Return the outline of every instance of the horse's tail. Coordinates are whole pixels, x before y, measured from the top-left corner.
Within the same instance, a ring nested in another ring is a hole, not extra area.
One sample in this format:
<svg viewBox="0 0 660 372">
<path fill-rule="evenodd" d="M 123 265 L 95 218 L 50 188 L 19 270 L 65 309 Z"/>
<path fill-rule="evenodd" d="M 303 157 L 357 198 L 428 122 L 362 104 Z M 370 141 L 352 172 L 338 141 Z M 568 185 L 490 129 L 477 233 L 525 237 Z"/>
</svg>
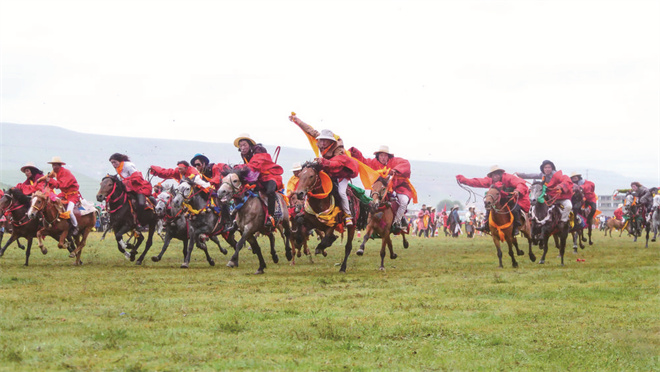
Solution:
<svg viewBox="0 0 660 372">
<path fill-rule="evenodd" d="M 366 228 L 369 221 L 369 204 L 364 202 L 360 200 L 359 203 L 359 212 L 357 220 L 355 221 L 356 227 L 356 229 L 361 230 L 365 229 Z"/>
</svg>

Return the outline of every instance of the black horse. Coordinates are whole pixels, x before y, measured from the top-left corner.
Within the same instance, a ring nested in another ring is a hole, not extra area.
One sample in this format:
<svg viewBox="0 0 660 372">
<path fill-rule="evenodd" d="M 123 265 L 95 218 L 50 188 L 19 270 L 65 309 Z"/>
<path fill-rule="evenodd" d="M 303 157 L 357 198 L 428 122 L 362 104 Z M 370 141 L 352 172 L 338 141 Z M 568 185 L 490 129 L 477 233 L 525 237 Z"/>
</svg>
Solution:
<svg viewBox="0 0 660 372">
<path fill-rule="evenodd" d="M 151 257 L 152 261 L 157 262 L 161 260 L 163 255 L 167 249 L 172 239 L 177 239 L 182 241 L 183 247 L 183 258 L 186 259 L 187 248 L 191 237 L 191 226 L 184 208 L 175 208 L 172 204 L 173 200 L 176 194 L 176 188 L 173 193 L 168 191 L 164 191 L 158 196 L 155 211 L 163 223 L 164 237 L 163 239 L 164 243 L 160 253 L 156 256 Z M 227 250 L 221 246 L 217 236 L 210 236 L 209 239 L 215 243 L 223 254 L 227 255 Z"/>
<path fill-rule="evenodd" d="M 578 244 L 582 250 L 586 246 L 582 243 L 586 241 L 584 234 L 584 230 L 586 227 L 588 219 L 585 215 L 584 195 L 580 186 L 574 183 L 573 188 L 573 195 L 571 199 L 573 218 L 573 225 L 568 232 L 572 235 L 573 241 L 573 247 L 574 253 L 577 253 Z M 591 228 L 589 228 L 589 237 L 591 237 Z"/>
<path fill-rule="evenodd" d="M 543 254 L 538 264 L 544 264 L 548 248 L 548 241 L 551 236 L 556 234 L 560 239 L 554 241 L 559 244 L 557 248 L 560 250 L 561 264 L 563 267 L 566 242 L 569 229 L 568 223 L 561 222 L 561 212 L 556 204 L 546 201 L 542 203 L 537 200 L 542 192 L 543 185 L 538 182 L 534 182 L 530 188 L 530 200 L 532 204 L 530 209 L 531 235 L 533 240 L 538 243 L 540 248 L 543 249 Z"/>
<path fill-rule="evenodd" d="M 12 232 L 10 238 L 0 250 L 0 257 L 2 257 L 8 246 L 14 241 L 18 241 L 18 238 L 25 238 L 27 241 L 27 248 L 25 252 L 25 266 L 28 266 L 32 243 L 42 225 L 41 219 L 29 219 L 27 215 L 31 200 L 28 196 L 24 195 L 21 190 L 14 188 L 10 188 L 0 199 L 0 212 L 7 215 L 12 227 Z M 42 251 L 44 255 L 48 251 Z"/>
<path fill-rule="evenodd" d="M 158 218 L 152 209 L 147 209 L 137 217 L 133 210 L 133 206 L 137 204 L 126 190 L 125 186 L 117 176 L 108 176 L 102 179 L 99 190 L 97 194 L 97 201 L 101 202 L 105 200 L 106 204 L 106 210 L 110 218 L 110 226 L 114 232 L 119 251 L 127 257 L 130 261 L 134 261 L 139 247 L 144 240 L 144 236 L 140 230 L 140 226 L 144 226 L 148 227 L 148 235 L 144 250 L 142 254 L 136 262 L 136 264 L 141 265 L 152 244 L 156 225 Z M 137 239 L 135 244 L 127 244 L 122 237 L 129 232 L 133 232 Z M 128 247 L 130 252 L 126 251 Z"/>
<path fill-rule="evenodd" d="M 188 243 L 188 247 L 181 268 L 189 268 L 190 260 L 192 249 L 196 245 L 204 251 L 207 260 L 210 265 L 214 266 L 215 262 L 210 256 L 205 242 L 216 235 L 221 235 L 235 250 L 236 242 L 232 234 L 224 230 L 225 222 L 221 216 L 220 207 L 216 205 L 209 192 L 196 185 L 191 180 L 182 180 L 177 189 L 177 193 L 173 200 L 172 205 L 174 209 L 184 208 L 186 213 L 189 227 L 188 232 L 189 236 Z M 226 249 L 220 248 L 223 254 L 227 254 Z M 216 238 L 216 244 L 220 245 Z"/>
</svg>

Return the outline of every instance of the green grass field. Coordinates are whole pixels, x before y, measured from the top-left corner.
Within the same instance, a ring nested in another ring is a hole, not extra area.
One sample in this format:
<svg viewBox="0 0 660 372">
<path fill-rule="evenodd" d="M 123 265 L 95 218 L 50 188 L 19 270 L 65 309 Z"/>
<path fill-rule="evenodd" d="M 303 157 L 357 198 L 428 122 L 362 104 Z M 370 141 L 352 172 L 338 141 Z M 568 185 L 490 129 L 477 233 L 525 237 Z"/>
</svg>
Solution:
<svg viewBox="0 0 660 372">
<path fill-rule="evenodd" d="M 400 238 L 394 241 L 398 260 L 386 260 L 386 271 L 378 271 L 380 241 L 371 241 L 363 258 L 352 254 L 346 275 L 337 272 L 344 251 L 338 239 L 328 251 L 328 257 L 315 256 L 313 264 L 303 257 L 292 267 L 286 262 L 281 241 L 277 241 L 280 263 L 274 265 L 267 255 L 266 275 L 255 276 L 257 258 L 245 248 L 238 269 L 224 267 L 228 258 L 212 247 L 217 266 L 209 267 L 201 251 L 194 251 L 190 269 L 181 269 L 181 244 L 173 243 L 161 262 L 138 267 L 124 259 L 113 243 L 94 232 L 83 254 L 83 267 L 73 267 L 67 253 L 48 240 L 49 253 L 45 256 L 33 248 L 30 266 L 24 268 L 24 252 L 12 245 L 0 260 L 0 370 L 126 370 L 130 371 L 225 370 L 459 370 L 659 370 L 659 273 L 660 243 L 633 243 L 631 238 L 605 238 L 595 233 L 596 244 L 575 254 L 569 252 L 562 268 L 553 247 L 544 266 L 530 262 L 526 255 L 518 258 L 521 267 L 513 270 L 506 252 L 504 269 L 498 268 L 495 250 L 490 237 L 411 239 L 411 248 L 403 250 Z M 163 244 L 157 236 L 152 254 Z"/>
</svg>

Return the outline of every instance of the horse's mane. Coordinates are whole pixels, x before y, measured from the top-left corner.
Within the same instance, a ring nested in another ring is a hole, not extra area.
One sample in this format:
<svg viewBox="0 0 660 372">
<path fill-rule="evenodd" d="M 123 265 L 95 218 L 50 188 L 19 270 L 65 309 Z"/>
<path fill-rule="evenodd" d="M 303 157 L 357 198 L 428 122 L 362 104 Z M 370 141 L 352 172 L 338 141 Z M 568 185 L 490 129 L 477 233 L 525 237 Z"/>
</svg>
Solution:
<svg viewBox="0 0 660 372">
<path fill-rule="evenodd" d="M 20 189 L 13 187 L 5 192 L 17 200 L 17 202 L 23 205 L 29 206 L 31 201 L 29 197 L 23 193 Z"/>
<path fill-rule="evenodd" d="M 385 178 L 386 177 L 379 176 L 377 180 L 373 183 L 380 182 L 384 185 L 387 185 L 389 181 L 389 177 Z"/>
<path fill-rule="evenodd" d="M 307 161 L 302 164 L 302 169 L 307 168 L 311 168 L 318 172 L 322 169 L 321 164 L 315 161 Z"/>
</svg>

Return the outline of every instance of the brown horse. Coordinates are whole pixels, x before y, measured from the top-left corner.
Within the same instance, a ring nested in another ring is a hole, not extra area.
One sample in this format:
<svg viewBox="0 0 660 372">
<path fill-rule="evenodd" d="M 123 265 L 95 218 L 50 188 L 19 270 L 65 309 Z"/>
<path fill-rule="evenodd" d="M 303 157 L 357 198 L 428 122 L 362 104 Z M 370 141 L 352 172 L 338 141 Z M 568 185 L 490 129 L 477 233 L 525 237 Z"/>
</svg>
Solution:
<svg viewBox="0 0 660 372">
<path fill-rule="evenodd" d="M 539 182 L 534 182 L 530 188 L 530 200 L 532 205 L 530 209 L 530 213 L 532 237 L 534 241 L 538 242 L 540 248 L 543 249 L 543 254 L 538 264 L 544 264 L 548 249 L 548 241 L 551 235 L 555 237 L 555 242 L 560 253 L 561 265 L 564 266 L 564 255 L 569 226 L 567 222 L 562 222 L 560 207 L 555 204 L 553 200 L 546 200 L 538 201 L 543 194 L 543 184 Z"/>
<path fill-rule="evenodd" d="M 46 236 L 50 236 L 58 240 L 58 248 L 62 249 L 65 248 L 65 241 L 69 233 L 70 225 L 68 220 L 61 217 L 64 211 L 61 201 L 55 201 L 51 200 L 49 191 L 43 192 L 37 191 L 32 195 L 31 206 L 27 213 L 29 219 L 34 219 L 40 213 L 42 221 L 42 227 L 37 233 L 38 243 L 44 255 L 46 251 L 44 247 L 43 241 Z M 78 227 L 79 233 L 73 236 L 75 248 L 68 257 L 76 258 L 74 265 L 81 265 L 82 261 L 80 259 L 82 250 L 86 244 L 87 237 L 89 233 L 95 225 L 97 216 L 95 211 L 81 216 L 79 209 L 75 207 L 73 211 L 78 222 Z"/>
<path fill-rule="evenodd" d="M 22 191 L 16 188 L 10 188 L 0 199 L 0 211 L 4 215 L 6 214 L 12 226 L 11 236 L 5 244 L 0 250 L 0 257 L 2 257 L 8 246 L 14 241 L 18 241 L 18 238 L 25 238 L 27 241 L 27 248 L 25 252 L 26 261 L 24 265 L 28 267 L 31 250 L 32 242 L 41 226 L 39 220 L 32 220 L 27 217 L 27 212 L 30 207 L 30 198 L 22 193 Z M 47 252 L 44 248 L 41 253 L 46 254 Z"/>
<path fill-rule="evenodd" d="M 386 178 L 380 177 L 372 185 L 371 197 L 373 201 L 370 205 L 370 214 L 363 240 L 356 254 L 360 256 L 364 254 L 365 245 L 373 233 L 378 234 L 382 240 L 380 255 L 381 259 L 380 270 L 384 270 L 384 260 L 386 253 L 386 246 L 389 250 L 391 259 L 396 259 L 398 256 L 394 252 L 391 237 L 391 229 L 395 214 L 399 207 L 397 199 L 388 194 L 389 183 L 391 182 L 391 176 Z M 405 236 L 407 232 L 407 226 L 396 234 L 402 235 L 404 248 L 408 248 L 409 244 Z"/>
<path fill-rule="evenodd" d="M 289 200 L 289 211 L 291 219 L 291 242 L 292 256 L 291 265 L 296 265 L 296 257 L 300 258 L 303 252 L 309 259 L 309 262 L 313 264 L 314 262 L 309 250 L 308 245 L 309 238 L 313 230 L 306 227 L 303 222 L 304 216 L 300 214 L 303 204 L 298 202 L 296 194 L 292 194 Z"/>
<path fill-rule="evenodd" d="M 253 254 L 257 255 L 259 262 L 259 266 L 255 274 L 263 274 L 266 266 L 261 249 L 254 234 L 272 235 L 274 228 L 269 228 L 265 225 L 267 213 L 267 208 L 264 200 L 265 196 L 259 195 L 252 191 L 244 189 L 239 175 L 235 171 L 225 176 L 217 193 L 219 202 L 226 203 L 238 195 L 244 195 L 238 204 L 234 204 L 235 212 L 235 220 L 237 228 L 241 233 L 241 239 L 235 244 L 235 253 L 227 264 L 228 268 L 238 267 L 239 253 L 247 241 L 251 246 Z M 276 193 L 277 197 L 275 211 L 275 226 L 281 221 L 284 228 L 285 244 L 285 253 L 288 260 L 292 259 L 291 248 L 289 244 L 290 232 L 288 209 L 283 194 Z M 279 261 L 275 251 L 273 241 L 271 241 L 271 254 L 275 264 Z"/>
<path fill-rule="evenodd" d="M 490 211 L 489 216 L 489 226 L 493 241 L 496 247 L 499 261 L 499 267 L 503 267 L 502 260 L 502 252 L 500 243 L 505 241 L 507 243 L 513 267 L 517 269 L 518 265 L 513 252 L 513 247 L 515 247 L 518 255 L 524 255 L 524 251 L 519 249 L 516 238 L 513 234 L 513 227 L 514 219 L 512 211 L 512 206 L 515 202 L 514 197 L 505 198 L 501 197 L 504 192 L 499 187 L 491 186 L 484 198 L 485 208 Z M 529 249 L 529 258 L 533 263 L 536 259 L 530 244 Z"/>
<path fill-rule="evenodd" d="M 627 224 L 627 220 L 626 222 L 619 220 L 614 217 L 610 217 L 606 222 L 605 236 L 607 236 L 609 231 L 609 236 L 612 237 L 612 230 L 619 230 L 620 232 L 619 237 L 621 237 L 622 233 L 625 229 Z"/>
<path fill-rule="evenodd" d="M 342 229 L 343 213 L 337 204 L 338 197 L 328 175 L 321 171 L 321 166 L 316 162 L 306 162 L 302 167 L 297 186 L 295 192 L 299 203 L 303 203 L 302 213 L 303 217 L 302 223 L 309 229 L 317 229 L 324 232 L 323 238 L 315 250 L 315 254 L 323 253 L 337 238 L 334 234 L 335 229 Z M 366 214 L 361 214 L 361 205 L 358 199 L 351 190 L 347 190 L 354 218 L 355 224 L 346 227 L 347 235 L 344 258 L 340 268 L 340 272 L 346 272 L 348 258 L 352 250 L 352 243 L 356 229 L 363 229 L 366 225 Z M 368 204 L 364 204 L 365 209 Z"/>
</svg>

